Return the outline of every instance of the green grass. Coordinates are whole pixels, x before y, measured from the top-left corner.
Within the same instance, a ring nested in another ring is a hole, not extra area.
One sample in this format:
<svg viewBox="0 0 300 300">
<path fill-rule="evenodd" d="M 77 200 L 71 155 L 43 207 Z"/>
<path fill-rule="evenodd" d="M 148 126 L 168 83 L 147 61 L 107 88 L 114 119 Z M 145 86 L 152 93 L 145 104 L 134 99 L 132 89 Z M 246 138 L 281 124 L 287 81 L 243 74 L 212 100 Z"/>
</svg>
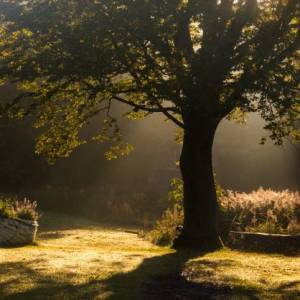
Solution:
<svg viewBox="0 0 300 300">
<path fill-rule="evenodd" d="M 46 214 L 42 217 L 39 238 L 36 245 L 20 248 L 0 249 L 0 299 L 122 299 L 224 299 L 300 299 L 300 256 L 294 257 L 232 251 L 226 249 L 212 253 L 203 255 L 193 252 L 176 252 L 167 248 L 156 247 L 132 233 L 132 228 L 115 228 L 111 226 L 105 226 L 82 219 L 62 215 Z"/>
</svg>

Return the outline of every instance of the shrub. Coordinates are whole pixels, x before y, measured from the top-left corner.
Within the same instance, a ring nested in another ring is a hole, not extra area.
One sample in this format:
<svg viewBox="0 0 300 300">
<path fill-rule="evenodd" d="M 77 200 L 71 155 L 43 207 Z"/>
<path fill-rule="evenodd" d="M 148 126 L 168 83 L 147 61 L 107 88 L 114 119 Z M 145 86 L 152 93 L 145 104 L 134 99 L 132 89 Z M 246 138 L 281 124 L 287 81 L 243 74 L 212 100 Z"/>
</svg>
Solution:
<svg viewBox="0 0 300 300">
<path fill-rule="evenodd" d="M 32 201 L 32 202 L 25 198 L 23 201 L 15 201 L 13 204 L 13 205 L 17 218 L 24 219 L 24 220 L 37 221 L 37 220 L 39 216 L 37 210 L 37 203 L 36 201 Z"/>
<path fill-rule="evenodd" d="M 171 190 L 169 193 L 169 200 L 172 206 L 172 208 L 167 209 L 163 214 L 161 218 L 156 222 L 154 229 L 144 236 L 153 243 L 161 246 L 170 245 L 176 237 L 178 233 L 177 228 L 183 224 L 183 208 L 182 204 L 183 196 L 183 183 L 181 179 L 177 178 L 173 178 L 171 181 Z"/>
<path fill-rule="evenodd" d="M 269 189 L 265 190 L 261 188 L 248 194 L 244 193 L 229 191 L 223 191 L 219 185 L 217 185 L 217 193 L 219 204 L 219 226 L 222 239 L 226 240 L 230 230 L 258 232 L 300 234 L 300 197 L 299 193 L 294 193 L 287 190 L 278 192 Z M 178 233 L 176 229 L 183 223 L 183 211 L 182 207 L 183 193 L 183 182 L 179 179 L 173 179 L 171 183 L 172 189 L 169 194 L 169 198 L 173 206 L 173 208 L 167 210 L 156 224 L 155 228 L 146 235 L 149 240 L 156 244 L 161 245 L 171 244 Z"/>
<path fill-rule="evenodd" d="M 183 181 L 178 178 L 173 178 L 171 181 L 171 189 L 169 193 L 169 200 L 172 205 L 172 208 L 167 209 L 163 214 L 160 220 L 157 221 L 155 226 L 153 230 L 146 234 L 146 238 L 152 242 L 157 245 L 170 245 L 179 233 L 178 229 L 182 226 L 183 222 Z M 216 183 L 216 187 L 217 197 L 222 197 L 223 192 L 219 184 Z"/>
<path fill-rule="evenodd" d="M 14 209 L 13 210 L 11 199 L 7 198 L 0 198 L 0 216 L 6 217 L 9 218 L 15 218 L 16 216 Z"/>
<path fill-rule="evenodd" d="M 0 200 L 0 216 L 2 216 L 10 218 L 18 218 L 26 220 L 34 221 L 38 221 L 37 220 L 39 216 L 37 210 L 37 202 L 35 201 L 30 201 L 26 198 L 22 201 L 17 200 L 16 198 L 2 197 Z"/>
<path fill-rule="evenodd" d="M 169 209 L 166 210 L 163 214 L 162 218 L 159 220 L 157 222 L 154 229 L 147 234 L 146 237 L 153 243 L 157 245 L 163 246 L 170 245 L 172 242 L 176 237 L 178 233 L 178 232 L 177 228 L 182 225 L 183 219 L 183 211 L 181 210 L 176 210 L 175 206 L 173 210 Z"/>
<path fill-rule="evenodd" d="M 274 233 L 286 233 L 293 234 L 300 233 L 300 197 L 299 193 L 294 193 L 287 190 L 279 192 L 268 189 L 269 190 L 259 189 L 248 194 L 229 191 L 225 192 L 222 197 L 219 198 L 221 208 L 221 212 L 223 227 L 229 230 Z"/>
</svg>

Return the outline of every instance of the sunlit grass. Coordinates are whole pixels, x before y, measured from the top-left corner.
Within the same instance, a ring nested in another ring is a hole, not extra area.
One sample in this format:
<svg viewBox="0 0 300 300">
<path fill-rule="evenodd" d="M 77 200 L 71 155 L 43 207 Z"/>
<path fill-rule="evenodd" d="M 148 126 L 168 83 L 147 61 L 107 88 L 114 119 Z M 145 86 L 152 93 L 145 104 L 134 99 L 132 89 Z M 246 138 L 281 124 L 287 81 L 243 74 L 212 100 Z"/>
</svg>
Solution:
<svg viewBox="0 0 300 300">
<path fill-rule="evenodd" d="M 219 299 L 297 299 L 300 295 L 300 257 L 290 257 L 279 255 L 271 255 L 223 250 L 214 253 L 203 255 L 190 252 L 177 253 L 167 248 L 159 248 L 139 238 L 137 234 L 131 233 L 131 230 L 104 226 L 81 219 L 64 216 L 45 214 L 41 220 L 42 224 L 40 237 L 36 245 L 21 248 L 5 249 L 0 249 L 0 299 L 165 299 L 166 292 L 173 299 L 199 299 L 199 295 L 213 294 Z"/>
<path fill-rule="evenodd" d="M 263 295 L 262 299 L 275 299 L 283 297 L 282 299 L 297 299 L 296 296 L 300 297 L 300 257 L 289 257 L 281 255 L 271 254 L 249 253 L 227 250 L 223 250 L 210 254 L 208 254 L 203 257 L 196 258 L 188 262 L 185 272 L 187 276 L 191 277 L 190 279 L 199 282 L 205 282 L 214 281 L 220 285 L 228 285 L 237 289 L 246 287 L 257 291 L 257 293 Z M 289 294 L 296 297 L 294 298 L 288 298 Z"/>
</svg>

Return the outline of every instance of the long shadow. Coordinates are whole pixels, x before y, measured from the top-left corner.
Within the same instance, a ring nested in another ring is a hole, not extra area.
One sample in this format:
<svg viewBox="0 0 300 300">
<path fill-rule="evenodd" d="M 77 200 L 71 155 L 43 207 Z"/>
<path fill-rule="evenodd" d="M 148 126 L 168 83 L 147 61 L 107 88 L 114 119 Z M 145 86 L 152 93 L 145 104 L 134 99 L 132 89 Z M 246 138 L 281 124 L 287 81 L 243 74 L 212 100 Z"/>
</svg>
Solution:
<svg viewBox="0 0 300 300">
<path fill-rule="evenodd" d="M 195 282 L 189 281 L 187 277 L 183 276 L 182 272 L 185 264 L 190 259 L 205 254 L 193 251 L 180 251 L 173 253 L 161 256 L 145 259 L 138 268 L 128 273 L 121 273 L 111 277 L 103 282 L 107 289 L 111 294 L 108 300 L 129 299 L 160 300 L 169 300 L 180 299 L 185 300 L 233 299 L 241 299 L 245 300 L 250 299 L 252 300 L 259 299 L 256 290 L 244 288 L 235 289 L 229 286 L 222 286 L 208 282 Z M 129 297 L 128 290 L 132 291 Z"/>
<path fill-rule="evenodd" d="M 206 254 L 195 251 L 179 251 L 144 259 L 137 268 L 129 272 L 121 272 L 106 279 L 101 279 L 101 265 L 96 260 L 94 273 L 98 275 L 84 283 L 73 284 L 77 281 L 76 272 L 63 271 L 59 274 L 47 274 L 37 268 L 38 262 L 33 261 L 29 263 L 22 261 L 11 263 L 0 263 L 0 299 L 17 300 L 30 299 L 95 299 L 124 300 L 129 299 L 154 300 L 200 300 L 219 299 L 252 300 L 259 299 L 259 291 L 252 288 L 244 288 L 214 283 L 213 276 L 211 281 L 203 282 L 205 275 L 214 275 L 214 269 L 221 265 L 229 267 L 235 261 L 225 260 L 214 262 L 207 260 L 197 261 L 199 271 L 188 274 L 183 274 L 184 266 L 188 260 Z M 62 238 L 65 230 L 77 228 L 87 228 L 91 222 L 80 221 L 69 224 L 68 220 L 63 218 L 54 224 L 51 217 L 42 225 L 43 239 Z M 291 286 L 280 286 L 273 292 L 281 294 L 289 294 L 298 297 L 300 293 L 295 289 L 297 282 L 293 282 Z M 13 288 L 23 284 L 28 279 L 31 283 L 23 289 Z"/>
<path fill-rule="evenodd" d="M 212 283 L 204 283 L 192 282 L 186 277 L 181 274 L 185 263 L 190 259 L 202 254 L 198 252 L 181 251 L 158 256 L 145 259 L 137 268 L 130 272 L 124 273 L 119 273 L 105 280 L 96 278 L 83 284 L 72 284 L 74 273 L 70 273 L 66 272 L 62 274 L 48 275 L 35 269 L 33 264 L 27 264 L 23 262 L 0 264 L 0 279 L 7 275 L 7 280 L 0 280 L 0 299 L 12 300 L 27 299 L 86 299 L 133 300 L 173 300 L 180 299 L 185 300 L 233 299 L 237 300 L 258 299 L 257 295 L 257 291 L 249 289 L 236 290 L 226 286 L 218 286 Z M 10 289 L 11 285 L 19 286 L 25 278 L 29 278 L 33 283 L 30 289 L 11 291 Z"/>
<path fill-rule="evenodd" d="M 127 295 L 129 291 L 133 292 L 132 296 L 136 299 L 152 299 L 175 299 L 172 294 L 177 294 L 176 290 L 168 291 L 168 298 L 159 298 L 160 296 L 164 296 L 164 288 L 168 289 L 168 285 L 165 281 L 166 278 L 177 280 L 179 278 L 185 263 L 192 258 L 204 254 L 194 251 L 181 251 L 144 259 L 137 269 L 127 273 L 119 273 L 104 281 L 105 286 L 111 293 L 109 300 L 124 299 L 124 295 Z"/>
<path fill-rule="evenodd" d="M 83 300 L 93 299 L 102 294 L 103 289 L 99 281 L 95 280 L 90 281 L 84 284 L 71 284 L 73 277 L 75 277 L 74 273 L 67 273 L 51 275 L 47 275 L 38 271 L 33 267 L 21 262 L 17 262 L 15 263 L 6 263 L 0 264 L 0 279 L 4 276 L 9 278 L 6 280 L 0 280 L 0 298 L 2 300 L 29 300 L 64 299 L 74 299 Z M 28 279 L 30 288 L 27 287 L 19 289 L 18 286 L 23 285 Z"/>
<path fill-rule="evenodd" d="M 295 281 L 283 284 L 274 289 L 274 292 L 278 294 L 287 295 L 286 299 L 300 299 L 300 291 L 298 288 L 299 285 L 300 287 L 300 280 L 297 280 Z"/>
</svg>

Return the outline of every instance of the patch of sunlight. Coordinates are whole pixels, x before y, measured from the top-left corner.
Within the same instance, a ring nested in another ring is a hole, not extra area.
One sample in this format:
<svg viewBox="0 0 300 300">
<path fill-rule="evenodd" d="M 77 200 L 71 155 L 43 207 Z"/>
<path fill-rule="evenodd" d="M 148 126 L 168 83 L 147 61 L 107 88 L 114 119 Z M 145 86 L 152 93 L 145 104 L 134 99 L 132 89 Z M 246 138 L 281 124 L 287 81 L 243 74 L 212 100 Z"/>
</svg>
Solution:
<svg viewBox="0 0 300 300">
<path fill-rule="evenodd" d="M 108 227 L 81 219 L 50 214 L 45 216 L 45 222 L 41 227 L 37 245 L 10 249 L 0 248 L 0 298 L 23 299 L 143 299 L 144 288 L 149 284 L 148 293 L 160 291 L 164 286 L 164 278 L 172 279 L 168 284 L 177 288 L 183 284 L 183 289 L 204 292 L 207 285 L 232 287 L 240 299 L 250 299 L 242 296 L 251 293 L 261 299 L 279 299 L 283 295 L 287 295 L 292 299 L 296 299 L 300 294 L 300 257 L 293 257 L 233 251 L 226 249 L 201 256 L 178 252 L 165 248 L 154 246 L 126 229 Z M 174 275 L 177 271 L 185 281 L 178 281 Z"/>
<path fill-rule="evenodd" d="M 281 287 L 291 288 L 300 295 L 300 256 L 292 257 L 281 255 L 276 255 L 233 251 L 229 250 L 222 250 L 217 252 L 208 254 L 202 257 L 199 257 L 189 261 L 186 268 L 187 274 L 192 274 L 192 280 L 198 282 L 209 282 L 213 281 L 221 285 L 230 285 L 238 288 L 245 287 L 259 290 L 267 294 L 279 292 Z"/>
<path fill-rule="evenodd" d="M 105 289 L 102 281 L 107 279 L 118 273 L 127 273 L 137 269 L 144 259 L 170 252 L 168 249 L 154 246 L 148 242 L 141 239 L 135 234 L 117 230 L 95 226 L 81 220 L 80 223 L 72 221 L 70 226 L 60 223 L 63 229 L 43 227 L 36 245 L 18 248 L 0 248 L 0 298 L 20 294 L 27 298 L 43 298 L 51 299 L 51 293 L 47 294 L 51 289 L 56 292 L 54 299 L 70 299 L 63 291 L 69 289 L 72 297 L 80 299 L 87 295 L 94 294 L 93 299 L 106 299 L 110 297 L 111 291 Z M 55 221 L 55 215 L 51 216 L 51 220 Z"/>
</svg>

